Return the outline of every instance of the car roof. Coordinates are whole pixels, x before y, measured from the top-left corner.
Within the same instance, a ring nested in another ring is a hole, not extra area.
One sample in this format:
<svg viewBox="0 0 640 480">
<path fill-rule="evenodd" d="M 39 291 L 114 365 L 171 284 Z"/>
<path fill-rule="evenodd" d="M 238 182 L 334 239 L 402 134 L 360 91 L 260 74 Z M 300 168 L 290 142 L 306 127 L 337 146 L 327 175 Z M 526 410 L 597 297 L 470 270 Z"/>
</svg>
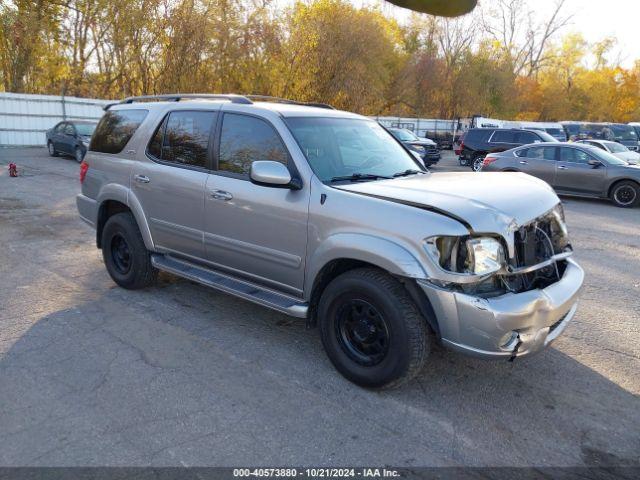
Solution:
<svg viewBox="0 0 640 480">
<path fill-rule="evenodd" d="M 250 104 L 238 104 L 223 100 L 195 99 L 185 99 L 178 102 L 174 101 L 156 101 L 114 104 L 109 107 L 109 111 L 140 109 L 149 110 L 164 109 L 168 106 L 172 106 L 176 109 L 182 109 L 186 105 L 204 107 L 214 104 L 218 105 L 225 104 L 232 104 L 242 108 L 248 112 L 253 111 L 272 111 L 284 117 L 322 117 L 345 118 L 361 119 L 369 121 L 374 121 L 368 118 L 354 113 L 328 108 L 324 108 L 315 106 L 273 102 L 254 102 Z"/>
</svg>

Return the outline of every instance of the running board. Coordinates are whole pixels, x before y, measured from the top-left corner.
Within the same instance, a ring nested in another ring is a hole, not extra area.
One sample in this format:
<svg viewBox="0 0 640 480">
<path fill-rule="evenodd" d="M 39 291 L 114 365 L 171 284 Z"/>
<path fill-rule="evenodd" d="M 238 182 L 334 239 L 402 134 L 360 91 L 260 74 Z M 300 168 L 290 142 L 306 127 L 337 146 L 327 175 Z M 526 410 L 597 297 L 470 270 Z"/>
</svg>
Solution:
<svg viewBox="0 0 640 480">
<path fill-rule="evenodd" d="M 235 278 L 225 274 L 165 255 L 152 254 L 151 259 L 153 266 L 161 270 L 244 299 L 298 318 L 307 318 L 308 304 L 293 297 L 276 292 L 246 281 Z"/>
</svg>

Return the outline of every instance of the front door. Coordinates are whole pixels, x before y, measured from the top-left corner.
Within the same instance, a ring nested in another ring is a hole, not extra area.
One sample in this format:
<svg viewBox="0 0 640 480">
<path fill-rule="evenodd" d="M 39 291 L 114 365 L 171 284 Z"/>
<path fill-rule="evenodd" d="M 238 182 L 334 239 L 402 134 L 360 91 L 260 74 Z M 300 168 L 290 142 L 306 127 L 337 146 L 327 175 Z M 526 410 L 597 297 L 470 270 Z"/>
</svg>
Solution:
<svg viewBox="0 0 640 480">
<path fill-rule="evenodd" d="M 154 244 L 158 247 L 178 255 L 186 256 L 199 260 L 204 260 L 203 230 L 204 192 L 210 162 L 211 140 L 217 112 L 201 110 L 173 111 L 166 116 L 157 129 L 147 149 L 148 161 L 137 163 L 132 170 L 132 189 L 141 203 L 149 224 Z"/>
<path fill-rule="evenodd" d="M 218 135 L 216 169 L 207 179 L 205 191 L 204 240 L 207 259 L 213 264 L 258 282 L 296 294 L 302 294 L 306 248 L 309 192 L 308 187 L 298 190 L 261 186 L 251 183 L 249 176 L 251 162 L 258 160 L 272 160 L 292 165 L 288 152 L 275 127 L 265 119 L 236 113 L 226 112 L 223 116 Z"/>
<path fill-rule="evenodd" d="M 597 195 L 601 195 L 605 188 L 607 176 L 606 171 L 606 166 L 601 164 L 597 165 L 590 165 L 589 160 L 597 160 L 596 158 L 583 150 L 572 147 L 564 146 L 560 148 L 560 157 L 557 167 L 556 182 L 555 187 L 559 191 L 576 194 Z"/>
</svg>

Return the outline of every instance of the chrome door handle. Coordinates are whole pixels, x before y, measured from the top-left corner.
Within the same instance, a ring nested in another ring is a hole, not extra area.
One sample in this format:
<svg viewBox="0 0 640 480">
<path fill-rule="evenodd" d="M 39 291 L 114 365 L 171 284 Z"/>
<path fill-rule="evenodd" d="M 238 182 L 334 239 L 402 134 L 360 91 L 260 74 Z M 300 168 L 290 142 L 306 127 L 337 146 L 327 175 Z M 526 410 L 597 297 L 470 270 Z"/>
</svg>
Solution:
<svg viewBox="0 0 640 480">
<path fill-rule="evenodd" d="M 563 170 L 567 170 L 568 168 L 567 166 L 561 165 L 557 167 L 559 168 L 557 169 Z"/>
<path fill-rule="evenodd" d="M 519 163 L 524 165 L 528 164 L 528 162 L 523 160 L 522 160 L 520 161 L 519 162 Z"/>
<path fill-rule="evenodd" d="M 233 195 L 230 193 L 225 191 L 219 190 L 214 190 L 210 192 L 210 196 L 215 199 L 227 201 L 232 199 Z"/>
<path fill-rule="evenodd" d="M 150 178 L 144 175 L 140 175 L 138 174 L 134 176 L 135 181 L 139 182 L 140 183 L 148 183 L 150 182 Z"/>
</svg>

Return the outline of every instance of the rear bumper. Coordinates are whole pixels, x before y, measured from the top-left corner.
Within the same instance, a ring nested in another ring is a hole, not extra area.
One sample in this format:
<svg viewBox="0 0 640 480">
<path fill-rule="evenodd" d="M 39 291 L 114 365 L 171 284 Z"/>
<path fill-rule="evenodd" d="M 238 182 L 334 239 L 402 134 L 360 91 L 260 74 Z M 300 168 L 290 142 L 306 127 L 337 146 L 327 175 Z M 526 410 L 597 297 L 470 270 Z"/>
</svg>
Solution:
<svg viewBox="0 0 640 480">
<path fill-rule="evenodd" d="M 419 280 L 418 283 L 430 300 L 438 321 L 442 343 L 457 351 L 477 357 L 489 359 L 520 357 L 533 354 L 542 350 L 557 338 L 564 330 L 573 317 L 577 308 L 577 297 L 583 283 L 584 273 L 581 267 L 571 260 L 567 260 L 567 267 L 562 278 L 557 282 L 545 288 L 516 294 L 510 293 L 497 297 L 487 299 L 450 291 L 436 286 L 427 281 Z"/>
<path fill-rule="evenodd" d="M 94 200 L 79 193 L 76 197 L 76 203 L 79 214 L 81 219 L 86 223 L 95 228 L 97 220 L 98 208 L 97 202 Z"/>
</svg>

